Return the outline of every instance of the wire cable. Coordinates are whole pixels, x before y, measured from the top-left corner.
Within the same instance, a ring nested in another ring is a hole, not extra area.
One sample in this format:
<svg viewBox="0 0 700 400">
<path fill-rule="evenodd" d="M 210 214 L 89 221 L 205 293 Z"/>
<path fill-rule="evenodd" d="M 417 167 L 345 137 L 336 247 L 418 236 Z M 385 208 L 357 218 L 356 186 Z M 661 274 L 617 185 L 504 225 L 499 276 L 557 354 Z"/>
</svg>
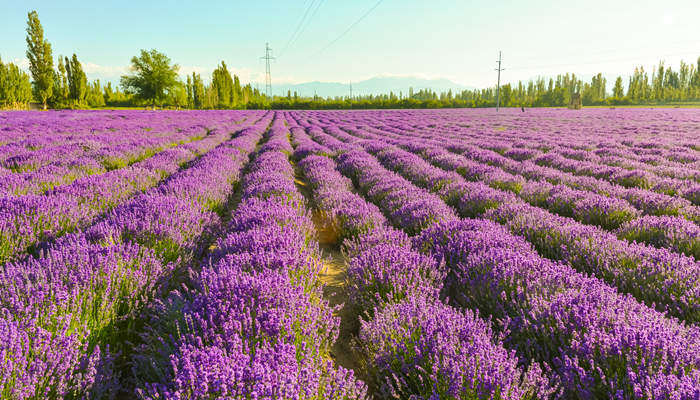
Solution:
<svg viewBox="0 0 700 400">
<path fill-rule="evenodd" d="M 385 0 L 380 0 L 359 18 L 337 37 L 316 53 L 317 56 L 322 53 L 331 46 L 337 42 L 343 37 L 358 24 L 364 19 L 381 4 Z"/>
<path fill-rule="evenodd" d="M 283 49 L 277 57 L 280 58 L 286 51 L 299 32 L 306 18 L 313 7 L 316 0 L 311 0 L 302 17 L 299 21 L 296 28 L 290 36 L 286 44 Z"/>
<path fill-rule="evenodd" d="M 317 5 L 313 12 L 306 22 L 306 23 L 302 28 L 301 30 L 292 42 L 293 43 L 289 46 L 291 47 L 295 45 L 298 40 L 302 35 L 311 23 L 311 22 L 317 13 L 324 1 L 325 0 L 320 0 Z"/>
</svg>

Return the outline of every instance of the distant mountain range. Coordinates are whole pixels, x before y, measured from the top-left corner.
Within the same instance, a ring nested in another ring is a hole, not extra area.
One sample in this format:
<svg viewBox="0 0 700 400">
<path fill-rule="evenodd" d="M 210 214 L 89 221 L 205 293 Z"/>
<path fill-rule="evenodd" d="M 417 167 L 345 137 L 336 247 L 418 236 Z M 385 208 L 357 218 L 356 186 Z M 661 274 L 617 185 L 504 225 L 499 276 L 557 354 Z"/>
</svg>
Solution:
<svg viewBox="0 0 700 400">
<path fill-rule="evenodd" d="M 427 79 L 412 77 L 374 77 L 366 80 L 352 83 L 352 95 L 387 94 L 392 92 L 397 95 L 401 92 L 407 96 L 410 87 L 416 92 L 422 89 L 429 89 L 438 93 L 452 89 L 453 92 L 468 89 L 473 89 L 473 87 L 465 86 L 455 83 L 447 79 Z M 273 91 L 276 95 L 285 94 L 289 89 L 293 94 L 295 90 L 300 96 L 313 96 L 315 92 L 319 96 L 325 97 L 348 96 L 350 93 L 350 84 L 348 83 L 314 81 L 305 83 L 284 85 L 285 84 L 273 85 Z"/>
</svg>

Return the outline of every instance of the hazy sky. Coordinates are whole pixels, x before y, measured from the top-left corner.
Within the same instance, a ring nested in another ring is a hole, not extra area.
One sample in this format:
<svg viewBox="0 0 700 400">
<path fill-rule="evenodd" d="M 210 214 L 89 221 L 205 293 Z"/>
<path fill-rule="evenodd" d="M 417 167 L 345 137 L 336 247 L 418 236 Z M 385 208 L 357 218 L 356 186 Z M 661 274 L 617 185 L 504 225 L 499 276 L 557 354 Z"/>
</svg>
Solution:
<svg viewBox="0 0 700 400">
<path fill-rule="evenodd" d="M 198 70 L 207 80 L 213 68 L 222 59 L 244 82 L 262 80 L 264 65 L 260 58 L 268 41 L 278 59 L 272 66 L 273 82 L 286 83 L 316 80 L 345 82 L 356 81 L 379 75 L 408 75 L 433 78 L 447 78 L 465 85 L 481 87 L 494 85 L 497 50 L 503 50 L 503 81 L 509 82 L 570 71 L 585 77 L 599 71 L 611 76 L 628 74 L 637 65 L 651 66 L 663 59 L 676 70 L 681 59 L 695 63 L 700 53 L 700 1 L 585 0 L 581 1 L 511 1 L 383 0 L 371 13 L 331 46 L 327 46 L 376 4 L 377 0 L 158 1 L 152 0 L 87 1 L 83 0 L 0 0 L 0 58 L 26 65 L 24 38 L 27 12 L 36 8 L 55 55 L 77 53 L 91 79 L 98 78 L 116 81 L 125 71 L 131 57 L 142 48 L 155 48 L 166 53 L 186 73 Z M 296 40 L 286 46 L 308 8 L 307 18 Z"/>
</svg>

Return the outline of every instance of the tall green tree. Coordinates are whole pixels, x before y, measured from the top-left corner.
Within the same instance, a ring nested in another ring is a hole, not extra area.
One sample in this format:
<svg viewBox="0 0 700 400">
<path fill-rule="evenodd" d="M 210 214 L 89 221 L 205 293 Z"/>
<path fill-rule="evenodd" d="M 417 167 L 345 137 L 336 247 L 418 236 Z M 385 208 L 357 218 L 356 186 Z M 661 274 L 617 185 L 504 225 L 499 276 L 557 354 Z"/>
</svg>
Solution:
<svg viewBox="0 0 700 400">
<path fill-rule="evenodd" d="M 75 105 L 79 105 L 83 103 L 86 98 L 88 88 L 87 77 L 75 53 L 70 60 L 66 56 L 65 60 L 70 98 Z"/>
<path fill-rule="evenodd" d="M 624 96 L 624 91 L 622 77 L 618 76 L 616 79 L 615 84 L 613 90 L 613 97 L 617 98 L 618 99 L 622 99 Z"/>
<path fill-rule="evenodd" d="M 664 83 L 665 67 L 663 61 L 661 61 L 658 66 L 657 70 L 652 73 L 652 77 L 653 99 L 659 101 L 663 100 L 664 96 Z"/>
<path fill-rule="evenodd" d="M 205 99 L 205 94 L 206 92 L 200 75 L 193 72 L 192 74 L 193 108 L 198 109 L 203 108 Z"/>
<path fill-rule="evenodd" d="M 106 85 L 104 86 L 103 91 L 103 96 L 106 102 L 110 101 L 114 93 L 113 89 L 111 85 L 111 82 L 108 81 Z"/>
<path fill-rule="evenodd" d="M 234 74 L 233 88 L 232 107 L 239 107 L 243 96 L 242 90 L 239 78 Z"/>
<path fill-rule="evenodd" d="M 179 109 L 188 105 L 188 101 L 186 88 L 184 84 L 180 83 L 177 85 L 168 92 L 168 98 L 167 100 L 168 104 L 172 105 Z"/>
<path fill-rule="evenodd" d="M 87 83 L 86 89 L 85 100 L 90 107 L 104 107 L 106 104 L 105 99 L 101 85 L 100 80 L 96 80 L 91 83 Z"/>
<path fill-rule="evenodd" d="M 30 81 L 29 76 L 16 65 L 12 63 L 4 64 L 0 58 L 0 107 L 19 108 L 24 108 L 32 99 L 32 87 Z"/>
<path fill-rule="evenodd" d="M 212 81 L 211 85 L 216 93 L 217 102 L 215 105 L 216 108 L 220 108 L 222 109 L 234 107 L 234 83 L 230 73 L 224 61 L 222 61 L 220 65 L 212 72 Z"/>
<path fill-rule="evenodd" d="M 44 32 L 36 11 L 32 11 L 28 13 L 26 35 L 27 50 L 26 54 L 29 61 L 29 69 L 32 76 L 34 93 L 37 99 L 41 101 L 44 109 L 47 109 L 47 101 L 52 95 L 54 83 L 53 59 L 51 45 L 44 37 Z"/>
<path fill-rule="evenodd" d="M 179 66 L 176 64 L 171 64 L 171 60 L 164 54 L 153 49 L 149 51 L 141 50 L 140 56 L 134 56 L 131 60 L 131 67 L 132 75 L 126 75 L 121 77 L 120 83 L 127 93 L 133 94 L 139 99 L 149 104 L 154 108 L 164 102 L 169 91 L 175 88 L 178 84 L 178 74 Z"/>
<path fill-rule="evenodd" d="M 115 88 L 112 87 L 111 82 L 107 82 L 103 90 L 103 96 L 105 105 L 129 105 L 129 100 L 125 94 L 120 91 L 118 86 Z"/>
<path fill-rule="evenodd" d="M 194 97 L 192 81 L 191 77 L 188 74 L 186 78 L 186 83 L 185 85 L 187 101 L 186 104 L 189 109 L 194 108 Z"/>
<path fill-rule="evenodd" d="M 69 98 L 69 91 L 66 66 L 64 63 L 64 58 L 59 55 L 58 60 L 58 69 L 55 73 L 53 95 L 53 103 L 60 104 L 65 104 Z"/>
</svg>

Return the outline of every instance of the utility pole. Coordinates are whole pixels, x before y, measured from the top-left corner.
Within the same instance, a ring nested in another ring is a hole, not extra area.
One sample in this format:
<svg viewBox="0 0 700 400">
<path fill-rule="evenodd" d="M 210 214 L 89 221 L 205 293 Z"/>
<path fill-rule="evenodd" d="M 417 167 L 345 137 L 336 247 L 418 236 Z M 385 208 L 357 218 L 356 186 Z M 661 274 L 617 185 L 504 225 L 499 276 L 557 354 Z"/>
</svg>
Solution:
<svg viewBox="0 0 700 400">
<path fill-rule="evenodd" d="M 499 51 L 499 59 L 497 60 L 498 66 L 498 68 L 494 70 L 498 71 L 497 90 L 496 108 L 497 112 L 499 110 L 500 102 L 500 73 L 505 69 L 501 68 L 501 66 L 502 61 L 501 56 L 501 51 Z"/>
<path fill-rule="evenodd" d="M 276 58 L 271 55 L 272 50 L 269 46 L 269 43 L 266 44 L 265 56 L 260 58 L 266 60 L 266 74 L 265 78 L 266 82 L 266 94 L 268 98 L 272 99 L 272 90 L 271 79 L 270 64 L 270 60 L 274 60 Z"/>
</svg>

